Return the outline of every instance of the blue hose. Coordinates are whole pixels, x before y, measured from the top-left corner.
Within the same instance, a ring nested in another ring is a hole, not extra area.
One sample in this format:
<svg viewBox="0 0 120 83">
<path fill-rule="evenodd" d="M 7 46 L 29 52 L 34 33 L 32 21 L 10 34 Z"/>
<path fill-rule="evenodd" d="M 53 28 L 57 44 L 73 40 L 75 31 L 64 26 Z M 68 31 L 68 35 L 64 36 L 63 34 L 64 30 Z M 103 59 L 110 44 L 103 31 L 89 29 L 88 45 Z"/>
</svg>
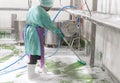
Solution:
<svg viewBox="0 0 120 83">
<path fill-rule="evenodd" d="M 22 69 L 27 67 L 27 65 L 24 66 L 11 70 L 4 73 L 1 73 L 0 76 L 6 74 L 10 73 L 17 70 Z"/>
<path fill-rule="evenodd" d="M 75 6 L 65 6 L 60 9 L 58 11 L 53 20 L 54 23 L 56 19 L 63 9 L 68 8 L 78 8 Z M 59 36 L 58 46 L 56 50 L 50 55 L 45 58 L 48 58 L 54 56 L 58 51 L 60 47 L 61 39 Z M 47 29 L 44 34 L 45 36 L 47 34 L 48 30 L 49 29 Z"/>
<path fill-rule="evenodd" d="M 27 55 L 28 54 L 24 54 L 23 56 L 11 64 L 1 69 L 0 70 L 1 71 L 6 69 L 13 65 L 19 61 Z"/>
<path fill-rule="evenodd" d="M 60 47 L 61 39 L 62 38 L 59 38 L 58 45 L 57 49 L 50 55 L 44 58 L 48 58 L 54 56 L 58 51 Z"/>
<path fill-rule="evenodd" d="M 56 19 L 59 14 L 63 9 L 68 8 L 78 8 L 75 6 L 66 6 L 62 7 L 62 8 L 58 10 L 58 12 L 54 18 L 53 21 L 54 23 Z"/>
<path fill-rule="evenodd" d="M 61 8 L 55 16 L 53 20 L 54 23 L 57 17 L 63 9 L 68 8 L 77 8 L 74 6 L 65 6 Z M 1 69 L 0 70 L 1 71 L 6 69 L 13 65 L 19 61 L 27 55 L 28 54 L 24 54 L 23 56 L 11 64 Z M 59 38 L 58 45 L 57 49 L 54 51 L 56 52 L 54 52 L 50 55 L 45 58 L 47 58 L 52 56 L 56 54 L 60 46 L 61 40 L 61 38 Z M 6 72 L 7 73 L 4 73 L 0 74 L 1 75 L 9 73 L 20 69 L 26 67 L 24 66 L 19 68 Z M 48 31 L 47 29 L 44 34 L 45 36 Z"/>
<path fill-rule="evenodd" d="M 61 9 L 59 9 L 57 13 L 53 19 L 53 21 L 54 23 L 56 19 L 63 9 L 68 8 L 78 8 L 75 6 L 66 6 L 62 7 Z M 44 34 L 45 36 L 47 34 L 48 30 L 49 29 L 47 29 Z"/>
</svg>

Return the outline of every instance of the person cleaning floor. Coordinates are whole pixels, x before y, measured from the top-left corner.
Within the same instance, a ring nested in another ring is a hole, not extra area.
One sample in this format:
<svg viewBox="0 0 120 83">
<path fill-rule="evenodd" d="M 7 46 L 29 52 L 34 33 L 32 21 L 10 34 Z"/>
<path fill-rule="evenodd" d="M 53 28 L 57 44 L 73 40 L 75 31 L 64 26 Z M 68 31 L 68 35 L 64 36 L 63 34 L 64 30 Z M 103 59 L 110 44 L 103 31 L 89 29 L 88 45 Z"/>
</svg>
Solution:
<svg viewBox="0 0 120 83">
<path fill-rule="evenodd" d="M 58 29 L 52 21 L 48 13 L 46 12 L 48 11 L 52 8 L 53 4 L 54 1 L 52 0 L 40 0 L 40 5 L 35 6 L 30 8 L 26 16 L 26 25 L 24 29 L 24 37 L 25 49 L 25 53 L 30 55 L 30 60 L 28 64 L 28 78 L 30 79 L 34 79 L 40 76 L 35 73 L 35 69 L 37 61 L 38 60 L 40 60 L 41 66 L 41 67 L 44 71 L 44 39 L 43 35 L 44 31 L 45 28 L 57 34 L 58 34 L 58 36 L 62 38 L 63 36 L 59 28 Z"/>
</svg>

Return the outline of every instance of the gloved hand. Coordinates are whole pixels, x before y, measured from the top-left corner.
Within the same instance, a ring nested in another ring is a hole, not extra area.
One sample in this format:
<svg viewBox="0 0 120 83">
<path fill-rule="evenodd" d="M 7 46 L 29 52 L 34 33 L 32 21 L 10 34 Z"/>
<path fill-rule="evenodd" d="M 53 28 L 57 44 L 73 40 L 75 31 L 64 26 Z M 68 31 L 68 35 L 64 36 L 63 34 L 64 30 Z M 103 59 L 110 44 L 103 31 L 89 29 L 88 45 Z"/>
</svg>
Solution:
<svg viewBox="0 0 120 83">
<path fill-rule="evenodd" d="M 56 31 L 55 31 L 58 35 L 59 37 L 63 39 L 64 36 L 63 35 L 61 31 L 59 30 L 61 29 L 56 29 Z"/>
</svg>

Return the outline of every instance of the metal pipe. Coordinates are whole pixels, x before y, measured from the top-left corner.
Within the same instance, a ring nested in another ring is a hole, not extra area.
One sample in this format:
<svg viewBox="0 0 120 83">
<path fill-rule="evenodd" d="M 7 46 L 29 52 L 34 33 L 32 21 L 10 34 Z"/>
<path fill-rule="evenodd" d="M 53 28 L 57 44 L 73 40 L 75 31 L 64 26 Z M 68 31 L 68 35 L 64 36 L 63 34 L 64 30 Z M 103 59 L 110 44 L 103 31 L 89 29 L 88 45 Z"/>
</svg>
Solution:
<svg viewBox="0 0 120 83">
<path fill-rule="evenodd" d="M 0 8 L 0 11 L 28 11 L 30 9 L 26 8 Z M 51 8 L 52 11 L 56 11 L 60 9 L 61 8 Z"/>
<path fill-rule="evenodd" d="M 111 13 L 111 0 L 109 0 L 109 13 Z"/>
<path fill-rule="evenodd" d="M 87 8 L 89 12 L 90 16 L 92 16 L 91 12 L 87 3 L 86 0 L 84 0 Z"/>
<path fill-rule="evenodd" d="M 101 1 L 101 12 L 103 12 L 103 0 L 99 0 Z"/>
<path fill-rule="evenodd" d="M 32 4 L 32 0 L 28 0 L 28 8 L 31 8 Z"/>
<path fill-rule="evenodd" d="M 115 4 L 116 8 L 115 6 L 116 10 L 116 14 L 118 14 L 118 5 L 117 0 L 115 0 Z"/>
</svg>

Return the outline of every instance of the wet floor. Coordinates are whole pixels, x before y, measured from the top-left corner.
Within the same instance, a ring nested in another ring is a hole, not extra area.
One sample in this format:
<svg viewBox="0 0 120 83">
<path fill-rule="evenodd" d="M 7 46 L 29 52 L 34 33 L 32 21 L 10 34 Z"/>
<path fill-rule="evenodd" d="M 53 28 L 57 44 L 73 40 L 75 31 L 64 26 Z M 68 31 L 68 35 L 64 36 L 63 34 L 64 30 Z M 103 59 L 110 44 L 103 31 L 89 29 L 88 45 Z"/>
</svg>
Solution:
<svg viewBox="0 0 120 83">
<path fill-rule="evenodd" d="M 40 77 L 40 78 L 33 81 L 28 80 L 28 79 L 26 74 L 26 78 L 27 80 L 23 80 L 21 79 L 25 79 L 25 77 L 23 77 L 24 75 L 19 77 L 16 81 L 13 82 L 18 83 L 23 83 L 27 82 L 32 83 L 40 83 L 40 82 L 44 83 L 48 83 L 49 80 L 49 83 L 113 83 L 111 79 L 107 74 L 107 73 L 102 71 L 98 68 L 91 69 L 89 66 L 85 66 L 83 67 L 77 68 L 70 70 L 66 72 L 63 72 L 63 69 L 62 71 L 57 69 L 50 69 L 50 71 L 54 74 L 42 74 L 44 75 Z"/>
<path fill-rule="evenodd" d="M 114 83 L 111 78 L 106 71 L 103 71 L 99 66 L 91 68 L 88 64 L 84 66 L 79 63 L 77 58 L 72 51 L 68 48 L 60 48 L 58 52 L 53 56 L 49 58 L 46 58 L 45 62 L 46 68 L 46 74 L 40 73 L 40 66 L 38 62 L 36 69 L 36 72 L 40 74 L 40 76 L 38 79 L 30 81 L 27 77 L 27 68 L 22 69 L 15 72 L 10 73 L 0 77 L 0 83 Z M 48 56 L 53 53 L 56 49 L 52 48 L 45 48 L 46 51 L 45 52 L 46 56 Z M 24 64 L 27 63 L 26 60 L 26 58 L 24 58 L 17 64 L 10 69 L 12 69 L 18 65 L 20 65 L 19 66 Z M 89 57 L 84 56 L 84 52 L 79 52 L 79 54 L 87 63 L 89 62 L 88 59 Z M 15 57 L 11 57 L 10 59 L 5 62 L 7 64 L 15 60 L 16 55 Z M 22 47 L 18 46 L 19 51 L 25 49 Z M 14 78 L 7 80 L 10 76 L 14 76 Z M 4 63 L 1 64 L 5 65 Z M 23 52 L 24 54 L 24 51 Z M 21 54 L 22 56 L 22 53 Z"/>
</svg>

